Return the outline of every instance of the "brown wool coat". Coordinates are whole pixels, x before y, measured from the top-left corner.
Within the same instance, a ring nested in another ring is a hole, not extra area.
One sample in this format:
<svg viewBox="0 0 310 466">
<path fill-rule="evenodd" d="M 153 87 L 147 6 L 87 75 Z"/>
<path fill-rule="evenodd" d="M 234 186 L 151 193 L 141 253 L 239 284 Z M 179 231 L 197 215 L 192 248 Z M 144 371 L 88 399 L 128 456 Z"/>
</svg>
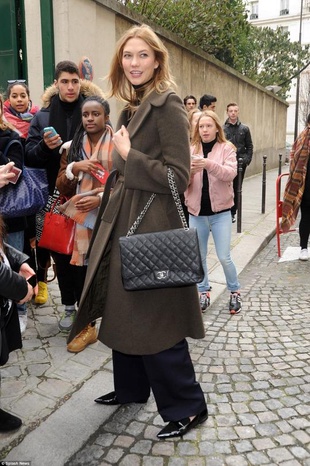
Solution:
<svg viewBox="0 0 310 466">
<path fill-rule="evenodd" d="M 118 122 L 117 129 L 123 124 L 128 128 L 131 141 L 131 148 L 126 162 L 114 151 L 113 162 L 120 175 L 103 216 L 97 222 L 93 235 L 86 278 L 80 302 L 79 311 L 68 340 L 69 342 L 93 319 L 102 317 L 99 335 L 99 340 L 111 348 L 126 354 L 144 355 L 157 353 L 171 347 L 186 337 L 204 338 L 204 330 L 196 286 L 138 291 L 125 291 L 122 284 L 118 237 L 125 235 L 153 192 L 158 194 L 138 229 L 138 233 L 178 228 L 182 226 L 167 181 L 167 165 L 173 168 L 179 192 L 183 193 L 188 185 L 190 164 L 189 133 L 187 117 L 180 98 L 171 90 L 162 94 L 152 93 L 140 106 L 133 118 L 127 126 L 126 113 L 122 113 Z"/>
</svg>

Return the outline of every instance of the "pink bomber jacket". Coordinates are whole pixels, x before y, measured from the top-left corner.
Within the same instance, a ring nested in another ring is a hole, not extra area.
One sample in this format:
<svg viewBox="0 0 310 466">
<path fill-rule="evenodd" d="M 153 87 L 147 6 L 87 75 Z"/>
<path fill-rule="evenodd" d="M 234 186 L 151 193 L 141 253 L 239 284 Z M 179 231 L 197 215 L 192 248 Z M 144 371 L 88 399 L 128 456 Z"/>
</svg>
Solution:
<svg viewBox="0 0 310 466">
<path fill-rule="evenodd" d="M 237 174 L 237 166 L 236 153 L 234 147 L 231 143 L 220 143 L 216 142 L 211 151 L 208 155 L 208 159 L 212 162 L 211 168 L 207 170 L 209 182 L 209 192 L 212 210 L 215 213 L 231 208 L 234 203 L 233 180 Z M 185 203 L 190 214 L 198 217 L 201 207 L 201 197 L 203 182 L 203 171 L 191 176 L 189 185 L 185 193 Z M 203 156 L 202 146 L 200 146 L 198 155 Z M 194 146 L 191 146 L 191 154 L 194 155 Z"/>
</svg>

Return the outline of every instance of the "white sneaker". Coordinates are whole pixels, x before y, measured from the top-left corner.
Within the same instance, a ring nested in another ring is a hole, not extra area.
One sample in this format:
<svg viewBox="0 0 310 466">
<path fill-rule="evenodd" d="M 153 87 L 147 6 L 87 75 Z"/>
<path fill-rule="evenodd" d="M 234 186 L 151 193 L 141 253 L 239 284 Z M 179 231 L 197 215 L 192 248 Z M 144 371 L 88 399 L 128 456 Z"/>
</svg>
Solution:
<svg viewBox="0 0 310 466">
<path fill-rule="evenodd" d="M 19 322 L 21 334 L 23 335 L 26 329 L 27 325 L 27 315 L 25 314 L 21 315 L 19 315 Z"/>
<path fill-rule="evenodd" d="M 309 257 L 308 249 L 302 249 L 299 256 L 299 260 L 306 261 L 310 258 Z"/>
</svg>

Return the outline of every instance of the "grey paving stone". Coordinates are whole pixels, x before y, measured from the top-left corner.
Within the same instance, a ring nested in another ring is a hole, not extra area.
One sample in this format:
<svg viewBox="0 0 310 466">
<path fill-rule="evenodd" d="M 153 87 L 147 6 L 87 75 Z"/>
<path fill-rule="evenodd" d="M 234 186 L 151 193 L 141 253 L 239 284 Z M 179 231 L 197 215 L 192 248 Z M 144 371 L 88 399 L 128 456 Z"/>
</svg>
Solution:
<svg viewBox="0 0 310 466">
<path fill-rule="evenodd" d="M 308 264 L 293 262 L 278 263 L 274 238 L 255 258 L 240 275 L 244 305 L 241 315 L 231 317 L 227 311 L 227 291 L 220 295 L 204 316 L 207 337 L 201 341 L 189 340 L 198 379 L 202 384 L 208 404 L 210 416 L 207 422 L 180 438 L 160 442 L 155 436 L 165 423 L 158 414 L 153 396 L 146 405 L 128 405 L 111 410 L 98 429 L 63 466 L 103 466 L 116 464 L 122 466 L 235 466 L 310 466 L 310 357 L 308 352 L 310 323 Z M 48 417 L 71 396 L 78 395 L 78 386 L 84 384 L 99 370 L 108 376 L 111 390 L 112 373 L 111 354 L 100 342 L 77 355 L 68 354 L 65 347 L 65 336 L 58 333 L 57 322 L 62 309 L 55 285 L 51 305 L 33 309 L 29 328 L 26 332 L 24 350 L 13 355 L 9 366 L 3 369 L 2 402 L 16 413 L 22 412 L 26 428 L 20 432 L 26 438 L 33 415 L 33 405 L 39 411 L 38 424 L 44 415 Z M 298 237 L 286 236 L 281 244 L 298 244 Z M 18 434 L 11 437 L 10 443 L 20 442 Z M 32 400 L 23 412 L 22 403 Z M 45 359 L 50 367 L 45 371 Z M 89 403 L 93 408 L 93 395 Z"/>
<path fill-rule="evenodd" d="M 139 466 L 143 464 L 143 459 L 138 456 L 139 455 L 132 454 L 130 455 L 126 455 L 118 464 L 121 466 Z"/>
<path fill-rule="evenodd" d="M 288 461 L 294 459 L 293 455 L 290 452 L 287 448 L 280 447 L 280 448 L 271 449 L 267 451 L 268 456 L 274 461 L 278 463 L 278 464 L 284 461 Z"/>
</svg>

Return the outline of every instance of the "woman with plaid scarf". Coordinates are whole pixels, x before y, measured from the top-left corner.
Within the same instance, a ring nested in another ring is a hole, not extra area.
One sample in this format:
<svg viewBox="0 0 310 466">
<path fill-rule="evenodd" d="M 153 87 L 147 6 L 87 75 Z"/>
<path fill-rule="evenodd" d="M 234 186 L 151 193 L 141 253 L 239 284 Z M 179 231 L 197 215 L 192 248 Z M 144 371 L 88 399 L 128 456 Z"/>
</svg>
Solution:
<svg viewBox="0 0 310 466">
<path fill-rule="evenodd" d="M 281 225 L 283 232 L 288 232 L 295 222 L 300 207 L 301 218 L 299 226 L 300 244 L 301 249 L 299 259 L 304 261 L 309 260 L 308 243 L 310 232 L 310 144 L 310 113 L 306 121 L 306 128 L 300 134 L 293 145 L 290 156 L 290 172 L 284 194 L 282 212 L 282 220 Z"/>
</svg>

